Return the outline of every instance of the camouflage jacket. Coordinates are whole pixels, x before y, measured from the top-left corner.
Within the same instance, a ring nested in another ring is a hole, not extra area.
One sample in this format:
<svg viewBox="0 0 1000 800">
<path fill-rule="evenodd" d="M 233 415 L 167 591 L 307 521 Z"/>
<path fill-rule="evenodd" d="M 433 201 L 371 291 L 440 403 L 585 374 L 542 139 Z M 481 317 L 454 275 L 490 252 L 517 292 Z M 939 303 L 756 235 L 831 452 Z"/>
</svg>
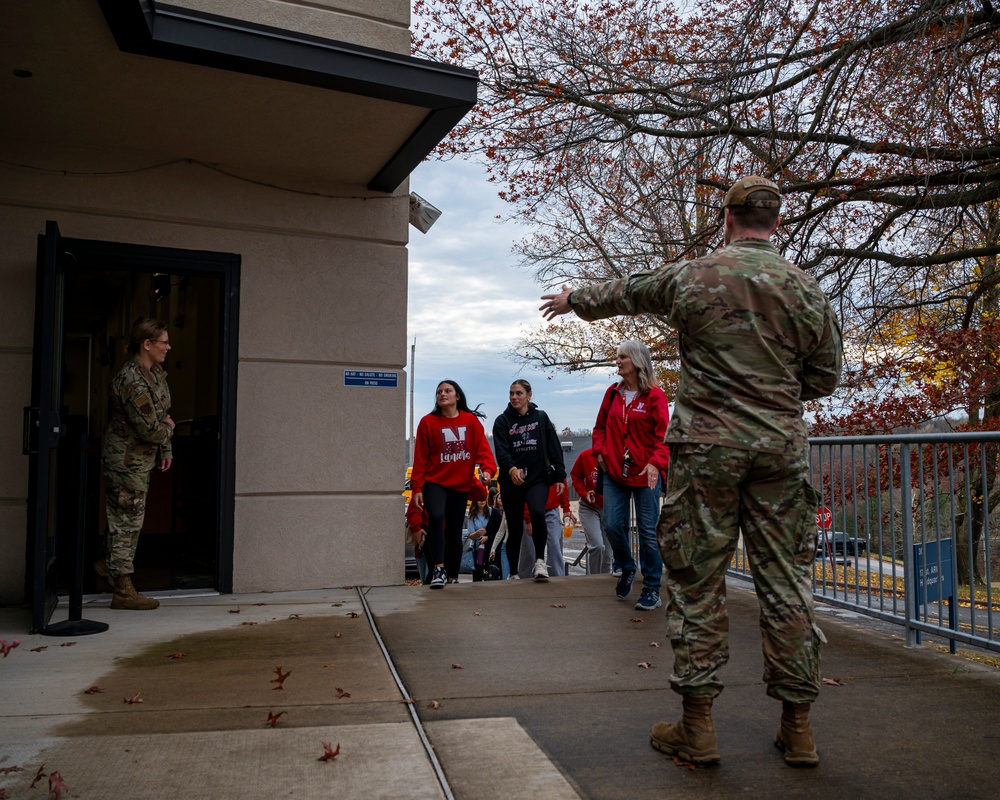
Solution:
<svg viewBox="0 0 1000 800">
<path fill-rule="evenodd" d="M 170 410 L 171 400 L 165 372 L 161 366 L 155 365 L 148 371 L 134 359 L 129 358 L 110 385 L 110 418 L 103 442 L 102 459 L 104 468 L 118 472 L 135 473 L 149 472 L 160 460 L 172 458 L 171 440 L 172 430 L 163 420 Z"/>
<path fill-rule="evenodd" d="M 742 238 L 707 256 L 573 291 L 568 300 L 578 316 L 589 321 L 617 315 L 657 314 L 678 331 L 681 366 L 678 391 L 666 437 L 667 442 L 713 443 L 731 447 L 777 453 L 802 452 L 808 436 L 801 401 L 831 395 L 839 381 L 842 365 L 841 333 L 830 303 L 814 279 L 779 255 L 770 241 Z"/>
</svg>

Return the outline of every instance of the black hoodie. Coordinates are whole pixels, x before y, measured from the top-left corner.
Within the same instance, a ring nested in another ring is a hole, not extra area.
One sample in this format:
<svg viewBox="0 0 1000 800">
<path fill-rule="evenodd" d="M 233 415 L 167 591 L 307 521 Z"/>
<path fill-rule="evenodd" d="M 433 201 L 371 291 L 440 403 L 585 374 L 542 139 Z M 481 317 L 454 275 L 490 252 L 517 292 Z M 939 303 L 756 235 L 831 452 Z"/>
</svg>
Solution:
<svg viewBox="0 0 1000 800">
<path fill-rule="evenodd" d="M 511 468 L 516 467 L 527 470 L 526 486 L 541 482 L 551 484 L 565 482 L 566 474 L 562 450 L 556 430 L 544 411 L 538 409 L 534 403 L 529 403 L 527 414 L 521 415 L 509 404 L 502 414 L 496 418 L 493 429 L 493 443 L 498 465 L 498 475 L 507 480 Z M 546 465 L 553 467 L 550 476 L 546 476 Z"/>
</svg>

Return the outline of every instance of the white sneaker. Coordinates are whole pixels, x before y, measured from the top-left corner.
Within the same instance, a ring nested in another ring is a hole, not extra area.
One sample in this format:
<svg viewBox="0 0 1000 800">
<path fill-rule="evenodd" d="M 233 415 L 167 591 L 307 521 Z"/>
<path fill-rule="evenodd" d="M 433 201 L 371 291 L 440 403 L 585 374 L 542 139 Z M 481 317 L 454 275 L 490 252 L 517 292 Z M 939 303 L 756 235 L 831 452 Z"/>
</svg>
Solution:
<svg viewBox="0 0 1000 800">
<path fill-rule="evenodd" d="M 549 579 L 549 575 L 546 563 L 541 559 L 536 559 L 533 575 L 536 581 L 544 581 Z"/>
</svg>

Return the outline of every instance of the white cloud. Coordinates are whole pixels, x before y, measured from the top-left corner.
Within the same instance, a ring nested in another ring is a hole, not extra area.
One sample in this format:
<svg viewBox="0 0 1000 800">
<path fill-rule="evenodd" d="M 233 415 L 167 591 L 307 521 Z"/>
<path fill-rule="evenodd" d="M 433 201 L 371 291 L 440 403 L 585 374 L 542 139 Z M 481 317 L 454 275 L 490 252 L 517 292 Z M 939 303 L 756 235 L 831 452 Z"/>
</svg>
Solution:
<svg viewBox="0 0 1000 800">
<path fill-rule="evenodd" d="M 473 407 L 482 402 L 487 430 L 506 405 L 508 388 L 513 378 L 526 378 L 533 386 L 533 399 L 546 410 L 558 428 L 592 428 L 605 387 L 612 382 L 612 369 L 592 373 L 552 374 L 522 368 L 505 355 L 523 333 L 543 323 L 539 308 L 542 290 L 512 252 L 514 243 L 530 232 L 525 226 L 498 220 L 507 210 L 480 166 L 458 160 L 447 162 L 425 162 L 412 174 L 409 188 L 443 212 L 426 235 L 410 227 L 409 265 L 408 344 L 416 338 L 415 420 L 433 408 L 436 383 L 447 378 L 459 382 Z"/>
</svg>

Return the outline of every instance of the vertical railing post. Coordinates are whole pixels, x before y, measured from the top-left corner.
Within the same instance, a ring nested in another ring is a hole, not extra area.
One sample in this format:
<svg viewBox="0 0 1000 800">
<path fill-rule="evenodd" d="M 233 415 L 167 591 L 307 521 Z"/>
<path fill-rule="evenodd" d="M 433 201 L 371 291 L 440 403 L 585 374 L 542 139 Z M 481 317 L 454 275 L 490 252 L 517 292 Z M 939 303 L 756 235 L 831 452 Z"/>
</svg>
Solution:
<svg viewBox="0 0 1000 800">
<path fill-rule="evenodd" d="M 912 496 L 910 454 L 910 443 L 902 442 L 900 446 L 900 505 L 904 568 L 904 599 L 906 640 L 908 646 L 915 646 L 917 642 L 917 629 L 911 624 L 917 620 L 917 580 L 915 561 L 912 556 L 913 546 Z"/>
</svg>

